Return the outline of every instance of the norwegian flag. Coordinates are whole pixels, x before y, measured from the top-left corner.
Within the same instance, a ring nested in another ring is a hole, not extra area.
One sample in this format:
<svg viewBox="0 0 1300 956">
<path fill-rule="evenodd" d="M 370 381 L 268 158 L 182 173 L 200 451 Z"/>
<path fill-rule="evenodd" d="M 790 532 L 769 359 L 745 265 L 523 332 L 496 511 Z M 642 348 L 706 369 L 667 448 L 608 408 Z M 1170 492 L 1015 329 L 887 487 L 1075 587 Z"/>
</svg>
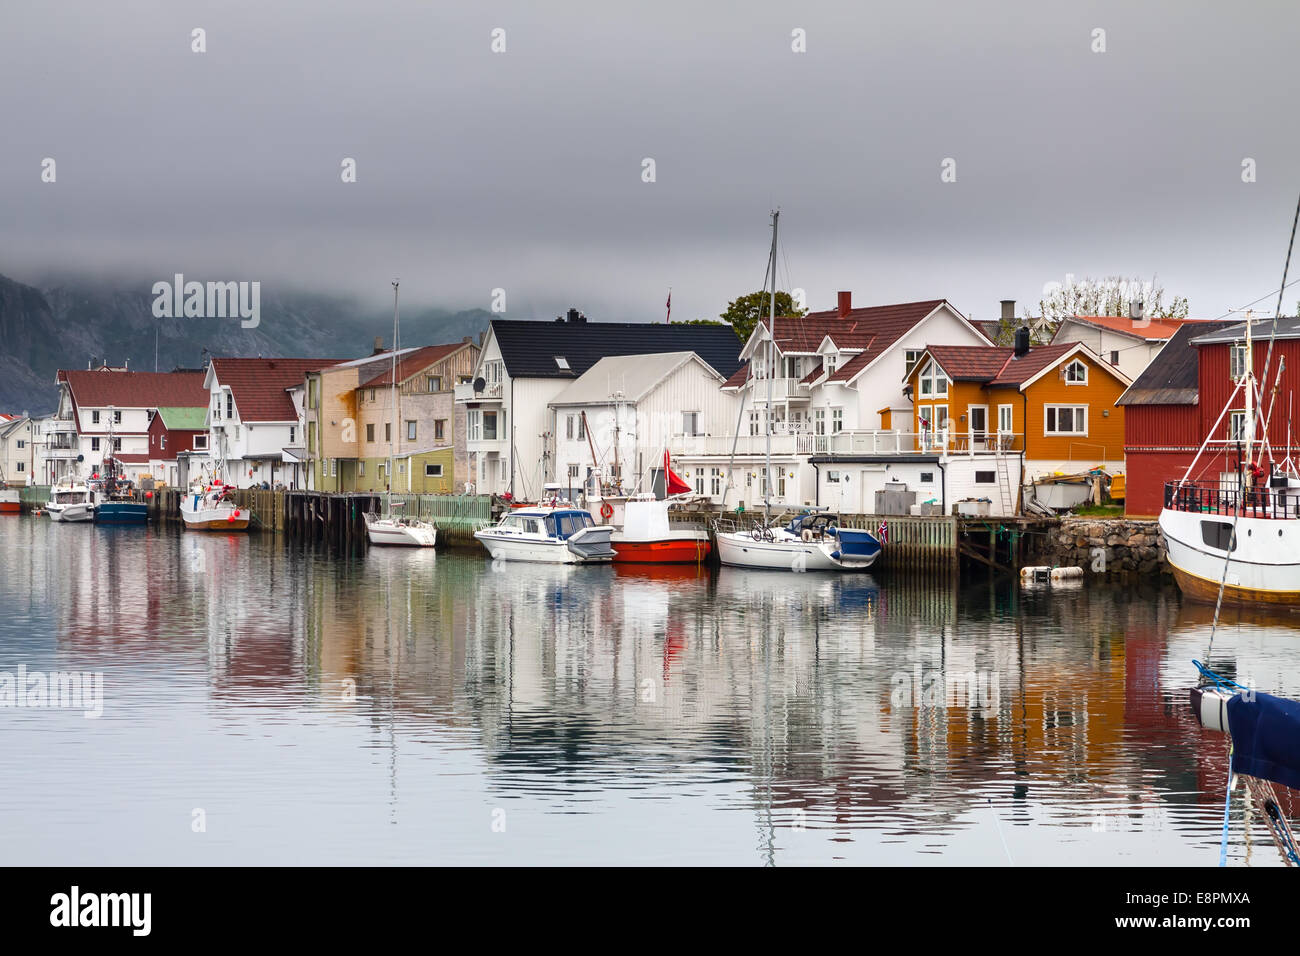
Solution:
<svg viewBox="0 0 1300 956">
<path fill-rule="evenodd" d="M 882 520 L 878 528 L 878 539 L 883 544 L 888 544 L 888 528 L 887 521 Z"/>
<path fill-rule="evenodd" d="M 671 290 L 669 290 L 668 296 L 666 304 L 667 311 L 666 322 L 670 324 L 671 320 Z"/>
</svg>

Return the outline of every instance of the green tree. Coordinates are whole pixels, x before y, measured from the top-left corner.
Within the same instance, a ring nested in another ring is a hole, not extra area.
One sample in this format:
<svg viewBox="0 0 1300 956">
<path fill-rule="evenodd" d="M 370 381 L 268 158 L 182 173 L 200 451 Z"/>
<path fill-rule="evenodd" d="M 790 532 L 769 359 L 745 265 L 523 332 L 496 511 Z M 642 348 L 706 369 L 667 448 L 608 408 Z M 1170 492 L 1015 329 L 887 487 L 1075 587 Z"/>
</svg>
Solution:
<svg viewBox="0 0 1300 956">
<path fill-rule="evenodd" d="M 742 341 L 747 341 L 759 321 L 766 321 L 769 315 L 770 294 L 764 290 L 739 297 L 729 303 L 727 309 L 719 316 L 723 321 L 731 325 Z M 797 308 L 791 295 L 787 292 L 777 290 L 775 300 L 776 312 L 777 316 L 800 316 L 806 314 L 807 310 Z"/>
</svg>

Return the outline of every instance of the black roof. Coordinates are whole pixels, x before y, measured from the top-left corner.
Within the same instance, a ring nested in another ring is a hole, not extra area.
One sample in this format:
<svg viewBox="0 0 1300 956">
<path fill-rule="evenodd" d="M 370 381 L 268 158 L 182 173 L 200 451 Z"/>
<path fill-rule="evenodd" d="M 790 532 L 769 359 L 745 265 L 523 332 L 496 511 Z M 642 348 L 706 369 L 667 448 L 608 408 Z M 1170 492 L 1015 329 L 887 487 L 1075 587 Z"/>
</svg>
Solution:
<svg viewBox="0 0 1300 956">
<path fill-rule="evenodd" d="M 1185 323 L 1171 337 L 1153 360 L 1118 400 L 1119 405 L 1176 404 L 1194 404 L 1197 400 L 1199 364 L 1199 350 L 1191 341 L 1203 336 L 1211 336 L 1227 328 L 1241 323 L 1224 321 Z"/>
<path fill-rule="evenodd" d="M 744 345 L 730 325 L 707 325 L 592 322 L 584 320 L 543 322 L 526 320 L 492 320 L 490 325 L 510 377 L 552 377 L 570 379 L 580 376 L 603 357 L 683 351 L 693 351 L 725 378 L 729 377 L 741 367 L 740 353 Z M 556 357 L 567 359 L 568 369 L 559 368 Z"/>
</svg>

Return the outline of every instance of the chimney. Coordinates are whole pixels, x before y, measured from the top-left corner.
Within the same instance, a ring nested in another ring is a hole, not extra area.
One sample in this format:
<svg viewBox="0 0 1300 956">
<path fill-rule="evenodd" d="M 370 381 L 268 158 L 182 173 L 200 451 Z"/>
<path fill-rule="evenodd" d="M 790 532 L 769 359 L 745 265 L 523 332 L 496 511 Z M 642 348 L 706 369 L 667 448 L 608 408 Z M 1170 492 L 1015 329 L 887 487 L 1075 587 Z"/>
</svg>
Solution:
<svg viewBox="0 0 1300 956">
<path fill-rule="evenodd" d="M 852 308 L 852 295 L 851 291 L 839 291 L 837 297 L 837 313 L 839 318 L 846 318 Z"/>
<path fill-rule="evenodd" d="M 1017 358 L 1022 357 L 1030 351 L 1030 331 L 1027 325 L 1021 325 L 1016 328 L 1014 339 L 1014 354 Z"/>
<path fill-rule="evenodd" d="M 586 323 L 586 317 L 575 308 L 569 308 L 567 315 L 567 322 L 575 324 Z"/>
<path fill-rule="evenodd" d="M 1001 319 L 1005 321 L 1010 320 L 1014 321 L 1015 315 L 1015 300 L 1001 300 Z"/>
<path fill-rule="evenodd" d="M 464 336 L 462 340 L 462 344 L 473 344 L 473 336 Z"/>
<path fill-rule="evenodd" d="M 384 350 L 382 336 L 375 336 L 374 341 L 374 348 L 372 354 L 381 354 Z"/>
</svg>

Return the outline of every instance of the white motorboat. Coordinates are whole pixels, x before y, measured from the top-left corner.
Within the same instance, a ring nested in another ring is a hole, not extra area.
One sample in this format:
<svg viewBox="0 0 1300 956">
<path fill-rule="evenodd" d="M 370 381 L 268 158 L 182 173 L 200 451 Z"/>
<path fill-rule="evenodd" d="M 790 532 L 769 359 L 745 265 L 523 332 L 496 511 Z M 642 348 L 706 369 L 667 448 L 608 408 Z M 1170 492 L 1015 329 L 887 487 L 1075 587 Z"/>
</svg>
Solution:
<svg viewBox="0 0 1300 956">
<path fill-rule="evenodd" d="M 553 506 L 543 505 L 513 510 L 505 514 L 497 525 L 475 532 L 475 537 L 481 541 L 495 560 L 572 564 L 610 561 L 616 555 L 611 543 L 612 526 L 595 524 L 590 513 L 563 502 Z"/>
<path fill-rule="evenodd" d="M 718 530 L 717 539 L 719 557 L 722 564 L 731 566 L 786 571 L 867 571 L 881 553 L 881 543 L 870 531 L 839 527 L 837 515 L 824 511 L 809 511 L 792 517 L 788 524 L 766 525 L 757 521 L 750 530 Z"/>
<path fill-rule="evenodd" d="M 209 484 L 192 486 L 187 494 L 181 498 L 179 507 L 186 528 L 190 530 L 225 531 L 247 531 L 251 517 L 250 513 L 240 508 L 234 499 L 234 488 L 218 479 Z"/>
<path fill-rule="evenodd" d="M 83 479 L 64 478 L 52 488 L 50 500 L 45 507 L 51 521 L 72 523 L 93 521 L 94 503 L 94 493 Z"/>
<path fill-rule="evenodd" d="M 386 516 L 368 512 L 364 516 L 369 543 L 373 545 L 388 545 L 418 547 L 432 547 L 436 545 L 437 528 L 429 522 L 393 514 L 391 508 Z"/>
</svg>

